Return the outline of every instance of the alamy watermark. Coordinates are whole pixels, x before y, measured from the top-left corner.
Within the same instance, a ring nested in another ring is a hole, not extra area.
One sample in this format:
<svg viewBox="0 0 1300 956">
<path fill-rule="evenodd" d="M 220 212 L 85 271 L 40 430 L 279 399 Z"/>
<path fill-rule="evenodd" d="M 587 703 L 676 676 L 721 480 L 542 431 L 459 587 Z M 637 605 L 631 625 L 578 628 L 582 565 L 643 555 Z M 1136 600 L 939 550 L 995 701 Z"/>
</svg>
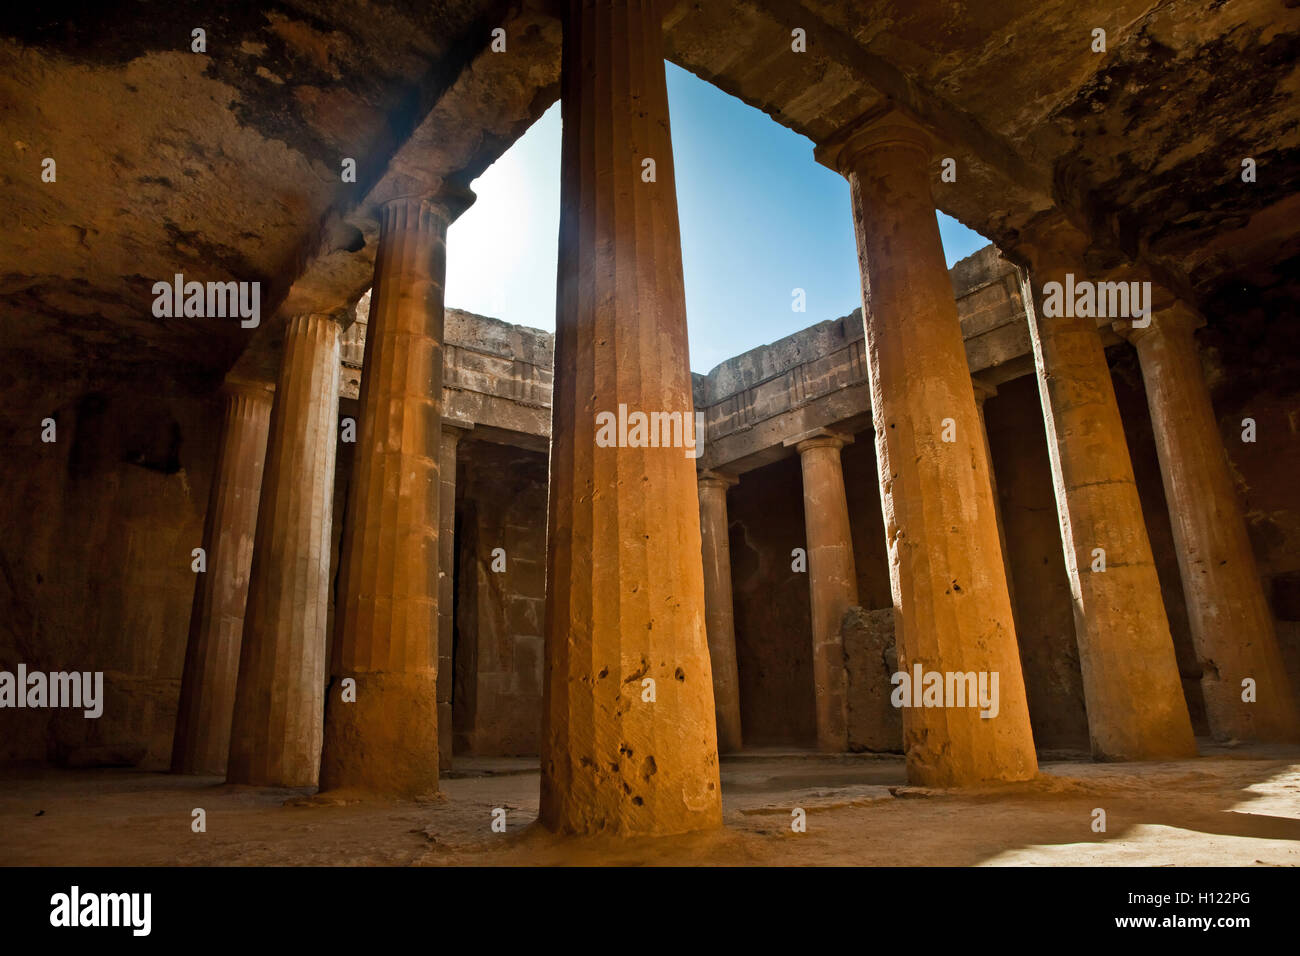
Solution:
<svg viewBox="0 0 1300 956">
<path fill-rule="evenodd" d="M 915 663 L 911 674 L 901 670 L 891 676 L 891 684 L 896 685 L 891 695 L 891 703 L 895 708 L 910 707 L 979 707 L 981 719 L 995 718 L 999 711 L 999 672 L 953 672 L 923 671 L 921 663 Z"/>
<path fill-rule="evenodd" d="M 603 411 L 596 415 L 596 443 L 598 447 L 643 448 L 683 448 L 687 458 L 699 458 L 703 451 L 705 427 L 703 412 L 687 413 L 679 411 L 663 412 L 628 411 L 628 405 L 620 403 L 617 412 Z"/>
<path fill-rule="evenodd" d="M 25 664 L 19 663 L 16 672 L 0 671 L 0 708 L 83 708 L 85 718 L 98 719 L 103 713 L 103 672 L 52 672 L 28 671 Z"/>
<path fill-rule="evenodd" d="M 172 282 L 162 281 L 156 282 L 152 289 L 155 298 L 152 311 L 155 317 L 164 318 L 192 317 L 197 318 L 215 318 L 238 317 L 242 328 L 256 328 L 260 323 L 260 282 L 211 282 L 185 281 L 183 274 L 177 273 Z"/>
<path fill-rule="evenodd" d="M 1043 297 L 1042 310 L 1046 318 L 1068 317 L 1130 319 L 1133 327 L 1144 328 L 1151 324 L 1152 282 L 1095 282 L 1084 280 L 1076 282 L 1072 273 L 1066 273 L 1064 283 L 1054 281 L 1045 283 L 1042 288 Z"/>
<path fill-rule="evenodd" d="M 50 900 L 51 905 L 50 924 L 54 927 L 130 927 L 134 936 L 148 936 L 151 931 L 151 893 L 82 893 L 77 885 L 73 885 L 68 893 L 55 893 Z"/>
</svg>

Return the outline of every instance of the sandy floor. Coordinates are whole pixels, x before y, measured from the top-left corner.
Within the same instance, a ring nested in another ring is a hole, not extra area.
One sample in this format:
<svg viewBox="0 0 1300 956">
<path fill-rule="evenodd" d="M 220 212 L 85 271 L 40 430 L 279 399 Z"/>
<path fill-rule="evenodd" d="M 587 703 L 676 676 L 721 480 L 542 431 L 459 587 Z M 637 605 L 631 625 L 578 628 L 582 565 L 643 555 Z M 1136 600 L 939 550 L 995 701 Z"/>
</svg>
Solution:
<svg viewBox="0 0 1300 956">
<path fill-rule="evenodd" d="M 215 779 L 116 770 L 8 772 L 0 784 L 0 865 L 263 864 L 355 865 L 688 864 L 1004 865 L 1009 864 L 1300 865 L 1300 750 L 1293 748 L 1217 748 L 1203 744 L 1200 760 L 1144 764 L 1098 764 L 1080 760 L 1044 762 L 1039 780 L 978 793 L 907 788 L 901 757 L 757 753 L 723 759 L 724 831 L 703 835 L 652 840 L 561 840 L 535 827 L 539 776 L 532 760 L 459 759 L 437 802 L 317 805 L 303 792 L 226 786 Z M 807 833 L 791 832 L 791 810 L 799 806 L 807 813 Z M 507 833 L 491 832 L 492 810 L 507 810 Z M 191 832 L 192 809 L 206 810 L 207 833 Z M 1092 832 L 1093 809 L 1106 810 L 1107 833 Z"/>
</svg>

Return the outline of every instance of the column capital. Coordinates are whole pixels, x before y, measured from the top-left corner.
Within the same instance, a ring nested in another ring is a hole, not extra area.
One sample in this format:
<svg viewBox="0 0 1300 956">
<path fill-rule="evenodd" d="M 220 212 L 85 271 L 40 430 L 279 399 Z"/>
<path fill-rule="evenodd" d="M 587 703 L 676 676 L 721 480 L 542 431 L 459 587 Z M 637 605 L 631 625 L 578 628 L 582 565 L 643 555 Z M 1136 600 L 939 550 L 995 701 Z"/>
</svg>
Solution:
<svg viewBox="0 0 1300 956">
<path fill-rule="evenodd" d="M 353 316 L 350 309 L 346 307 L 340 307 L 333 309 L 303 309 L 288 316 L 285 323 L 286 332 L 293 323 L 301 320 L 316 319 L 332 322 L 343 329 L 351 325 L 353 321 Z"/>
<path fill-rule="evenodd" d="M 273 397 L 275 389 L 274 383 L 236 375 L 230 373 L 223 381 L 219 389 L 220 394 L 230 396 L 241 396 L 256 400 L 265 400 L 270 401 Z"/>
<path fill-rule="evenodd" d="M 793 447 L 801 454 L 810 449 L 821 447 L 832 447 L 839 449 L 854 442 L 853 435 L 823 428 L 819 428 L 795 436 L 783 441 L 783 447 Z"/>
<path fill-rule="evenodd" d="M 393 196 L 379 202 L 381 222 L 386 227 L 396 216 L 406 213 L 409 222 L 413 215 L 422 226 L 429 218 L 436 219 L 443 229 L 449 226 L 475 202 L 476 196 L 469 188 L 450 183 L 446 183 L 434 190 L 420 190 Z"/>
<path fill-rule="evenodd" d="M 1160 297 L 1155 294 L 1151 313 L 1145 317 L 1145 324 L 1138 324 L 1144 320 L 1123 319 L 1112 322 L 1112 329 L 1120 336 L 1138 347 L 1157 338 L 1176 336 L 1190 336 L 1199 328 L 1205 325 L 1205 320 L 1198 312 L 1179 299 L 1173 298 L 1161 304 Z"/>
<path fill-rule="evenodd" d="M 818 162 L 845 175 L 853 169 L 862 153 L 884 146 L 903 146 L 913 148 L 924 155 L 924 162 L 928 163 L 935 144 L 934 136 L 912 115 L 891 102 L 887 101 L 850 122 L 814 148 L 814 157 Z"/>
<path fill-rule="evenodd" d="M 720 486 L 725 489 L 735 486 L 739 481 L 739 477 L 708 469 L 701 469 L 696 476 L 701 486 Z"/>
<path fill-rule="evenodd" d="M 443 438 L 458 441 L 475 427 L 475 423 L 466 419 L 453 419 L 443 418 L 441 424 Z"/>
<path fill-rule="evenodd" d="M 1021 230 L 1011 251 L 1027 270 L 1026 280 L 1033 288 L 1047 281 L 1059 280 L 1068 271 L 1085 272 L 1091 245 L 1090 237 L 1060 209 L 1054 207 L 1038 216 Z"/>
<path fill-rule="evenodd" d="M 982 407 L 988 398 L 995 397 L 998 391 L 996 386 L 982 381 L 978 378 L 972 377 L 972 382 L 976 403 Z"/>
</svg>

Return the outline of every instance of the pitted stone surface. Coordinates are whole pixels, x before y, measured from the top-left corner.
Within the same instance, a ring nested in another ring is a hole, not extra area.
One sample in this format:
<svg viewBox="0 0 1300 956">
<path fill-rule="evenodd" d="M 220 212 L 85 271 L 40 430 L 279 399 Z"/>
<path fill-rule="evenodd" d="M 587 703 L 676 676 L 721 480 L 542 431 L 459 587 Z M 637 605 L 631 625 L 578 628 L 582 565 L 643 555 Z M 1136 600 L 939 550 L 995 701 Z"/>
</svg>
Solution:
<svg viewBox="0 0 1300 956">
<path fill-rule="evenodd" d="M 547 679 L 543 723 L 540 819 L 547 828 L 568 833 L 670 834 L 722 825 L 711 667 L 707 642 L 695 463 L 681 447 L 603 447 L 597 444 L 597 416 L 626 405 L 635 410 L 693 416 L 679 232 L 658 4 L 626 0 L 592 5 L 575 0 L 568 5 L 562 89 L 564 124 L 547 575 Z M 656 161 L 654 182 L 642 180 L 643 157 Z"/>
</svg>

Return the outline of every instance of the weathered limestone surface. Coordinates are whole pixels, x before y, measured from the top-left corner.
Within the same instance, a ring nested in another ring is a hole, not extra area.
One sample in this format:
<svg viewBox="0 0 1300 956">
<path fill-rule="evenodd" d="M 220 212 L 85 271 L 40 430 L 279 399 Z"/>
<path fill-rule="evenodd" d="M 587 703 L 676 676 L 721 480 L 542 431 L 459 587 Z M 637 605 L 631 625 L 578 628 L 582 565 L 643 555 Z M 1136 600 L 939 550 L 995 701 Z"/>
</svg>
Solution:
<svg viewBox="0 0 1300 956">
<path fill-rule="evenodd" d="M 547 5 L 458 0 L 375 10 L 342 0 L 321 0 L 310 7 L 234 10 L 220 28 L 232 54 L 217 61 L 192 54 L 144 8 L 108 9 L 81 31 L 67 31 L 56 10 L 39 10 L 9 25 L 0 48 L 12 139 L 27 145 L 45 141 L 50 155 L 80 154 L 78 188 L 51 191 L 34 175 L 15 175 L 9 186 L 12 223 L 56 222 L 36 247 L 23 227 L 4 232 L 0 252 L 17 264 L 2 296 L 18 316 L 10 334 L 41 353 L 155 366 L 161 353 L 223 374 L 249 335 L 232 323 L 214 348 L 212 327 L 148 322 L 149 278 L 210 268 L 216 278 L 274 280 L 267 309 L 328 291 L 349 302 L 368 283 L 375 244 L 368 199 L 412 180 L 473 180 L 555 100 L 560 30 Z M 1075 35 L 1068 8 L 1023 3 L 975 11 L 923 3 L 903 11 L 882 0 L 716 0 L 707 4 L 677 2 L 666 13 L 666 51 L 672 60 L 818 143 L 885 96 L 906 103 L 949 142 L 960 179 L 937 185 L 939 206 L 1008 249 L 1028 220 L 1055 202 L 1090 220 L 1113 249 L 1117 239 L 1194 277 L 1201 297 L 1276 284 L 1281 302 L 1296 296 L 1283 270 L 1296 200 L 1294 104 L 1287 45 L 1300 13 L 1266 0 L 1186 7 L 1124 0 L 1116 10 L 1107 54 L 1099 56 Z M 1271 189 L 1236 188 L 1205 165 L 1249 142 L 1273 143 Z M 200 23 L 207 4 L 175 0 L 176 23 Z M 109 212 L 138 203 L 159 211 L 125 225 Z M 344 183 L 333 157 L 357 158 L 358 182 Z M 808 52 L 793 53 L 789 36 L 796 21 L 807 31 Z M 509 53 L 491 53 L 491 26 L 508 32 Z M 74 293 L 94 306 L 71 316 L 61 305 Z M 1205 115 L 1190 134 L 1180 118 L 1193 109 Z M 182 155 L 191 189 L 173 189 Z M 104 318 L 136 335 L 102 335 Z M 1185 153 L 1166 157 L 1170 140 L 1190 142 Z"/>
<path fill-rule="evenodd" d="M 893 111 L 869 118 L 819 150 L 819 159 L 846 174 L 850 184 L 863 280 L 866 343 L 881 492 L 897 621 L 900 671 L 919 663 L 925 671 L 999 673 L 1000 701 L 997 717 L 981 718 L 975 707 L 906 708 L 903 717 L 909 779 L 927 785 L 950 785 L 1032 778 L 1037 766 L 997 529 L 983 438 L 953 293 L 944 261 L 927 170 L 930 144 L 924 133 L 904 115 Z"/>
<path fill-rule="evenodd" d="M 858 602 L 857 577 L 840 452 L 846 441 L 842 436 L 822 434 L 796 442 L 802 466 L 805 523 L 807 531 L 807 569 L 811 599 L 814 689 L 816 706 L 818 749 L 829 752 L 843 752 L 848 746 L 844 651 L 839 628 L 845 612 Z"/>
<path fill-rule="evenodd" d="M 902 710 L 893 706 L 890 695 L 895 691 L 890 679 L 899 669 L 898 665 L 893 608 L 872 610 L 852 606 L 845 612 L 840 626 L 847 672 L 848 728 L 848 750 L 856 752 L 903 752 Z"/>
<path fill-rule="evenodd" d="M 699 476 L 699 491 L 707 637 L 712 667 L 718 746 L 721 753 L 740 751 L 743 741 L 732 591 L 732 577 L 727 510 L 727 491 L 737 480 L 717 472 L 702 472 Z"/>
<path fill-rule="evenodd" d="M 479 436 L 497 437 L 506 442 L 546 453 L 548 449 L 551 426 L 550 414 L 553 379 L 553 335 L 545 332 L 455 310 L 447 310 L 444 376 L 444 419 L 473 422 Z"/>
<path fill-rule="evenodd" d="M 1300 733 L 1300 716 L 1277 641 L 1272 614 L 1267 602 L 1218 429 L 1193 333 L 1201 321 L 1182 303 L 1175 303 L 1155 313 L 1145 329 L 1125 325 L 1127 337 L 1135 344 L 1142 367 L 1194 644 L 1202 667 L 1201 687 L 1211 733 L 1219 740 L 1294 740 Z M 1243 701 L 1243 683 L 1248 679 L 1255 683 L 1255 701 Z"/>
<path fill-rule="evenodd" d="M 711 669 L 705 631 L 703 574 L 695 464 L 680 448 L 598 447 L 596 416 L 626 403 L 633 410 L 693 416 L 679 232 L 658 4 L 623 0 L 591 6 L 574 0 L 567 6 L 562 73 L 563 145 L 547 585 L 547 681 L 543 727 L 540 820 L 553 831 L 664 834 L 720 826 L 721 810 Z M 654 182 L 642 181 L 643 157 L 656 162 Z"/>
<path fill-rule="evenodd" d="M 385 205 L 362 378 L 358 446 L 340 570 L 340 608 L 332 660 L 321 777 L 322 789 L 357 789 L 410 797 L 436 793 L 438 776 L 437 685 L 439 625 L 438 614 L 439 446 L 442 428 L 443 314 L 446 228 L 473 197 L 449 193 L 434 197 L 397 199 Z M 344 700 L 342 682 L 354 680 L 355 700 Z"/>
<path fill-rule="evenodd" d="M 336 457 L 340 327 L 331 316 L 305 313 L 287 324 L 282 367 L 272 411 L 240 658 L 227 776 L 230 783 L 296 787 L 314 786 L 318 780 L 321 751 L 334 472 Z"/>
<path fill-rule="evenodd" d="M 0 499 L 0 667 L 12 671 L 22 661 L 32 671 L 90 670 L 104 672 L 104 711 L 99 719 L 86 720 L 79 711 L 48 708 L 5 709 L 0 720 L 0 763 L 32 761 L 67 767 L 132 766 L 161 771 L 169 768 L 195 585 L 191 550 L 202 545 L 212 466 L 217 457 L 223 413 L 220 397 L 198 393 L 193 382 L 163 380 L 146 389 L 133 381 L 81 392 L 81 385 L 34 374 L 26 356 L 0 378 L 0 416 L 21 413 L 22 427 L 0 426 L 0 465 L 5 493 Z M 41 442 L 42 420 L 50 416 L 57 421 L 57 441 Z"/>
<path fill-rule="evenodd" d="M 1111 379 L 1094 318 L 1044 317 L 1041 296 L 1047 282 L 1062 282 L 1074 268 L 1056 261 L 1035 263 L 1035 305 L 1030 322 L 1067 574 L 1070 580 L 1093 754 L 1100 759 L 1159 759 L 1193 755 L 1196 750 L 1158 580 Z"/>
<path fill-rule="evenodd" d="M 171 765 L 172 771 L 223 775 L 226 771 L 242 636 L 273 394 L 269 385 L 233 381 L 224 386 L 224 424 L 212 483 L 203 543 L 206 553 L 206 571 L 197 576 Z"/>
</svg>

